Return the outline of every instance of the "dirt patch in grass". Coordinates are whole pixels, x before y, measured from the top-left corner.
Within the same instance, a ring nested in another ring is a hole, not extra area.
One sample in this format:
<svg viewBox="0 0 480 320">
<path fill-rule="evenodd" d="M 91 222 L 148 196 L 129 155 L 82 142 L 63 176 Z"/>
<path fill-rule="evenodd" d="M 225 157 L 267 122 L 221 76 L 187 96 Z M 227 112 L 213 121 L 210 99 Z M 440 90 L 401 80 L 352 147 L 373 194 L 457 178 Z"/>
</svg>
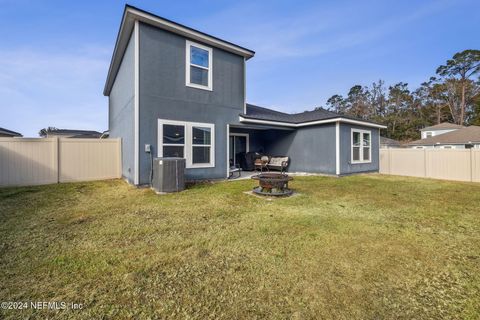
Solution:
<svg viewBox="0 0 480 320">
<path fill-rule="evenodd" d="M 296 177 L 291 186 L 299 195 L 270 201 L 244 194 L 255 185 L 255 181 L 218 182 L 192 185 L 184 192 L 159 196 L 149 189 L 138 189 L 119 181 L 63 184 L 37 187 L 0 189 L 0 296 L 2 301 L 64 301 L 84 304 L 82 310 L 0 310 L 0 318 L 11 319 L 25 318 L 40 319 L 197 318 L 250 319 L 254 318 L 335 319 L 372 318 L 421 319 L 432 318 L 475 319 L 480 317 L 480 186 L 476 184 L 371 175 L 343 177 Z"/>
</svg>

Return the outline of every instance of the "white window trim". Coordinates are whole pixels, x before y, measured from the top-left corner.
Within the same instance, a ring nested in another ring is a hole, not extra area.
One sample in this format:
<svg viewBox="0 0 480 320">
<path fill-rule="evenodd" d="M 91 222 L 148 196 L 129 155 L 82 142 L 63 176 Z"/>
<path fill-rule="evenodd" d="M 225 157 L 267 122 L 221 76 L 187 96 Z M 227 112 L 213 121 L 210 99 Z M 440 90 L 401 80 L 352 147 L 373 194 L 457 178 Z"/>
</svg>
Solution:
<svg viewBox="0 0 480 320">
<path fill-rule="evenodd" d="M 372 161 L 372 135 L 370 130 L 364 130 L 351 128 L 351 149 L 350 147 L 351 154 L 351 163 L 354 164 L 360 164 L 371 163 Z M 355 132 L 360 134 L 360 148 L 359 152 L 360 160 L 354 160 L 353 157 L 353 143 L 354 141 L 353 136 Z M 364 153 L 363 138 L 363 134 L 365 134 L 366 133 L 370 135 L 369 146 L 369 160 L 362 160 L 364 159 L 363 155 Z"/>
<path fill-rule="evenodd" d="M 187 40 L 186 41 L 186 62 L 185 66 L 186 72 L 186 86 L 204 90 L 213 91 L 213 63 L 212 65 L 213 57 L 213 52 L 212 48 Z M 208 68 L 191 63 L 190 58 L 191 58 L 190 49 L 192 46 L 208 51 L 209 55 L 209 59 Z M 208 86 L 205 86 L 193 83 L 190 82 L 190 66 L 194 66 L 208 71 Z"/>
<path fill-rule="evenodd" d="M 236 137 L 234 136 L 246 137 L 246 152 L 249 152 L 249 143 L 250 137 L 249 133 L 241 133 L 231 132 L 229 135 L 229 137 Z"/>
<path fill-rule="evenodd" d="M 158 157 L 163 157 L 163 146 L 183 146 L 179 144 L 163 144 L 163 124 L 172 125 L 179 125 L 184 126 L 185 130 L 185 141 L 183 145 L 184 149 L 184 157 L 186 160 L 186 168 L 208 168 L 215 167 L 215 125 L 210 123 L 206 123 L 192 122 L 158 119 L 158 123 L 157 150 Z M 210 145 L 196 145 L 192 143 L 193 133 L 193 127 L 199 127 L 210 128 L 211 132 L 211 141 Z M 205 147 L 210 146 L 210 163 L 193 164 L 193 146 L 203 146 Z"/>
</svg>

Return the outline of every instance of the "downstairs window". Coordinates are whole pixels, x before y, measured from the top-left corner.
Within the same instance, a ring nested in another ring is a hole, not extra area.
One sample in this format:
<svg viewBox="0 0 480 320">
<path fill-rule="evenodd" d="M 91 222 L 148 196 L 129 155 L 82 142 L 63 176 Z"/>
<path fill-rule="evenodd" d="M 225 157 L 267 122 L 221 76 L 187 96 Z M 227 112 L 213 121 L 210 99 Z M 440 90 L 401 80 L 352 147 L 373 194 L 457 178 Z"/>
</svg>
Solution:
<svg viewBox="0 0 480 320">
<path fill-rule="evenodd" d="M 214 124 L 166 120 L 158 119 L 158 157 L 175 157 L 186 158 L 186 168 L 195 168 L 214 167 L 214 131 L 215 127 Z"/>
<path fill-rule="evenodd" d="M 351 142 L 351 163 L 371 163 L 371 131 L 356 129 L 352 129 Z"/>
</svg>

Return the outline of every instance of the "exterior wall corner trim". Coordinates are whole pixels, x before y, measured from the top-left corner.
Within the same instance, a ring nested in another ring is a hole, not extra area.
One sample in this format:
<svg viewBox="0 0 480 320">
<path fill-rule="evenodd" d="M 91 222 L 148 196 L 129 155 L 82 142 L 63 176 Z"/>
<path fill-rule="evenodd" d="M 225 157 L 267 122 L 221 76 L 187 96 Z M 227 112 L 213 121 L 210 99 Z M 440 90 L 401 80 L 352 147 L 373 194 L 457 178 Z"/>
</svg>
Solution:
<svg viewBox="0 0 480 320">
<path fill-rule="evenodd" d="M 139 21 L 135 19 L 134 34 L 134 43 L 135 47 L 134 54 L 134 184 L 137 185 L 139 184 L 139 126 L 139 105 L 140 101 L 139 92 L 139 51 Z"/>
</svg>

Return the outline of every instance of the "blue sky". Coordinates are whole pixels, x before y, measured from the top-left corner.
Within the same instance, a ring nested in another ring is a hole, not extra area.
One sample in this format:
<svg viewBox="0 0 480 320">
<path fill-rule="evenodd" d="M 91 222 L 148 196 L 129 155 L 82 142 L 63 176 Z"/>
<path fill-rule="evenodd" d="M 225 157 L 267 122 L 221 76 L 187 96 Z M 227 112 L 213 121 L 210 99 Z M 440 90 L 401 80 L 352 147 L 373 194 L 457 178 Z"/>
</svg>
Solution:
<svg viewBox="0 0 480 320">
<path fill-rule="evenodd" d="M 354 84 L 368 85 L 381 78 L 389 85 L 401 81 L 408 82 L 412 89 L 435 73 L 436 67 L 444 62 L 456 52 L 466 49 L 480 49 L 480 2 L 475 0 L 387 1 L 198 1 L 130 1 L 133 5 L 256 51 L 256 56 L 247 63 L 247 101 L 287 112 L 299 112 L 323 105 L 330 96 L 337 93 L 345 94 Z M 53 1 L 0 0 L 0 126 L 34 137 L 42 127 L 90 129 L 102 131 L 107 129 L 108 101 L 102 92 L 124 5 L 121 1 Z"/>
</svg>

